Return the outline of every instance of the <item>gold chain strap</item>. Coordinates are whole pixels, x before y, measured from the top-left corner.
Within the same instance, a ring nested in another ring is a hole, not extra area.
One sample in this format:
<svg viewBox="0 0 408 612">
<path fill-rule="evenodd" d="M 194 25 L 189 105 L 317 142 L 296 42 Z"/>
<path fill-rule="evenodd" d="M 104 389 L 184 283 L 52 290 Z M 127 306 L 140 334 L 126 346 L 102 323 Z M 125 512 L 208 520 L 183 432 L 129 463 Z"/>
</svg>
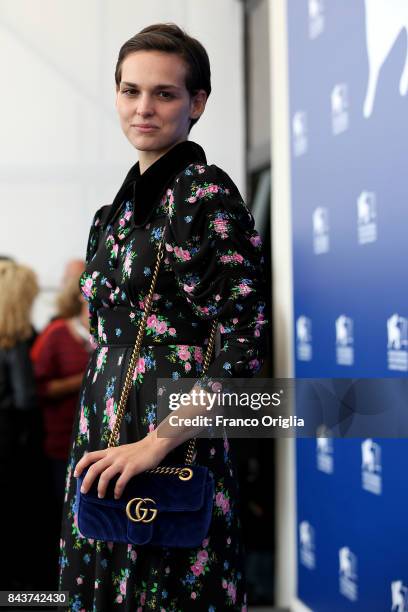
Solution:
<svg viewBox="0 0 408 612">
<path fill-rule="evenodd" d="M 159 245 L 156 262 L 149 291 L 146 299 L 144 313 L 139 328 L 126 375 L 124 384 L 119 402 L 115 423 L 109 438 L 108 444 L 108 448 L 115 447 L 118 441 L 120 428 L 123 418 L 132 384 L 132 379 L 136 364 L 139 357 L 147 319 L 150 313 L 156 283 L 161 261 L 163 259 L 164 237 L 164 230 L 163 235 Z M 178 475 L 181 480 L 189 480 L 192 476 L 192 470 L 189 468 L 179 468 L 168 466 L 159 466 L 147 472 L 174 475 Z M 212 325 L 208 345 L 204 359 L 202 375 L 207 371 L 214 345 L 216 333 L 218 325 L 216 319 Z M 195 449 L 195 438 L 192 438 L 187 449 L 185 463 L 191 466 Z"/>
</svg>

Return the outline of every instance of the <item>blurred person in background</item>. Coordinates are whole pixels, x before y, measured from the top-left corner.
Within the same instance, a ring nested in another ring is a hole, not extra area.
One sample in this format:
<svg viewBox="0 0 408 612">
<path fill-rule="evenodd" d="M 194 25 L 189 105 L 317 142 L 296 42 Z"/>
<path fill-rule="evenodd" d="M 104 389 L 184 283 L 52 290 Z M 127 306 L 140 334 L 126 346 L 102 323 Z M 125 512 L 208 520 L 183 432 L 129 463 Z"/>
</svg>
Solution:
<svg viewBox="0 0 408 612">
<path fill-rule="evenodd" d="M 0 523 L 3 529 L 1 552 L 0 590 L 29 587 L 25 563 L 20 559 L 27 535 L 25 531 L 26 521 L 20 521 L 19 512 L 31 496 L 31 492 L 33 469 L 39 432 L 37 418 L 35 384 L 29 353 L 33 328 L 30 319 L 32 305 L 39 289 L 35 272 L 28 267 L 16 263 L 11 259 L 3 257 L 0 261 L 0 485 L 2 493 L 2 499 L 0 507 Z M 31 504 L 29 505 L 31 530 L 33 528 Z M 21 519 L 26 513 L 26 508 L 21 514 Z"/>
<path fill-rule="evenodd" d="M 79 287 L 79 274 L 70 278 L 57 297 L 57 316 L 38 337 L 31 352 L 44 423 L 45 436 L 44 443 L 44 452 L 49 461 L 53 479 L 55 495 L 61 505 L 64 493 L 65 473 L 75 409 L 83 377 L 91 349 L 89 341 L 88 304 L 81 295 Z"/>
<path fill-rule="evenodd" d="M 75 274 L 64 276 L 67 280 L 57 298 L 57 315 L 38 337 L 31 351 L 44 430 L 43 450 L 46 464 L 46 477 L 48 484 L 49 503 L 46 510 L 51 535 L 48 543 L 49 551 L 47 556 L 50 572 L 53 577 L 52 588 L 56 588 L 58 557 L 58 543 L 64 494 L 65 475 L 75 410 L 83 377 L 91 349 L 89 341 L 88 306 L 80 293 L 79 279 L 81 269 L 78 265 Z"/>
</svg>

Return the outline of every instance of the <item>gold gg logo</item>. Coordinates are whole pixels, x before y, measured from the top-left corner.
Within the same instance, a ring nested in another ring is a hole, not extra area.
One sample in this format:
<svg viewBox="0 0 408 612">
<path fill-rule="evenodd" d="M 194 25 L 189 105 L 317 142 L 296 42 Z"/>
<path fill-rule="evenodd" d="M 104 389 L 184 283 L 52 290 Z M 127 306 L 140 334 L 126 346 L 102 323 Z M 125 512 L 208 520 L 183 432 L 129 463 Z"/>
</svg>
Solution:
<svg viewBox="0 0 408 612">
<path fill-rule="evenodd" d="M 132 498 L 127 504 L 126 509 L 126 513 L 129 519 L 135 522 L 151 523 L 156 517 L 158 512 L 157 508 L 150 507 L 157 504 L 150 498 Z M 132 515 L 132 506 L 134 503 L 134 515 Z"/>
</svg>

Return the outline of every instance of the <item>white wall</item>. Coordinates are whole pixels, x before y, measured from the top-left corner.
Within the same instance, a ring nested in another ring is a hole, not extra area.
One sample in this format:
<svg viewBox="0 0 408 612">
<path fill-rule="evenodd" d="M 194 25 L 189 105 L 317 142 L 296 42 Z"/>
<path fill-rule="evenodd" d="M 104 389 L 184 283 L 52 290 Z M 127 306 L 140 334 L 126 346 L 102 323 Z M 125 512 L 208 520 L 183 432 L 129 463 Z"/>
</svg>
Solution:
<svg viewBox="0 0 408 612">
<path fill-rule="evenodd" d="M 3 84 L 0 123 L 0 254 L 8 254 L 33 267 L 38 273 L 43 291 L 34 311 L 35 324 L 40 327 L 47 320 L 54 292 L 59 283 L 64 264 L 68 259 L 84 256 L 90 221 L 97 207 L 111 202 L 128 170 L 137 160 L 137 154 L 121 132 L 114 104 L 114 70 L 120 45 L 148 24 L 163 21 L 175 22 L 201 41 L 209 53 L 212 69 L 212 92 L 204 115 L 190 133 L 190 139 L 200 143 L 205 149 L 209 163 L 216 163 L 229 173 L 245 198 L 243 46 L 242 4 L 237 0 L 148 0 L 69 0 L 2 0 L 0 6 L 0 68 Z"/>
</svg>

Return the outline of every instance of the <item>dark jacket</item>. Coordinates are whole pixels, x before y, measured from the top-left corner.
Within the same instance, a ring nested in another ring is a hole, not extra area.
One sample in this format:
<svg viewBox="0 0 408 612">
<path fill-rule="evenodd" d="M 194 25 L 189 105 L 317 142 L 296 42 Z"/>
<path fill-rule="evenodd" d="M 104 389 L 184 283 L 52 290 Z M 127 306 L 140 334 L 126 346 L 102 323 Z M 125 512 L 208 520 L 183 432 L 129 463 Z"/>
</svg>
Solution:
<svg viewBox="0 0 408 612">
<path fill-rule="evenodd" d="M 28 411 L 34 408 L 36 403 L 36 397 L 35 384 L 32 367 L 29 355 L 29 342 L 20 342 L 10 349 L 4 349 L 0 348 L 0 410 L 17 410 Z"/>
</svg>

